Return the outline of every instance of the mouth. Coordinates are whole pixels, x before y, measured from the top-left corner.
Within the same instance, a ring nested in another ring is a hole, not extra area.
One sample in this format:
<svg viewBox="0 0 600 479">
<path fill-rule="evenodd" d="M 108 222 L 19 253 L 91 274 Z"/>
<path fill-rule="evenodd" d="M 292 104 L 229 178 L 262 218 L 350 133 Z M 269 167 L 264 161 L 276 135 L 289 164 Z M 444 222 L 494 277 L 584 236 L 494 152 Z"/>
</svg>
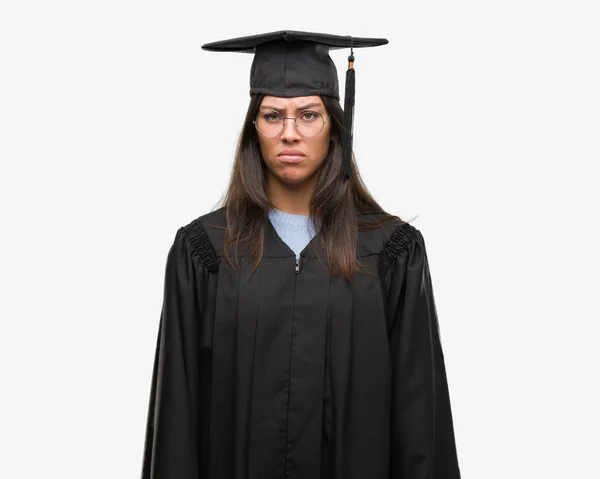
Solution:
<svg viewBox="0 0 600 479">
<path fill-rule="evenodd" d="M 305 158 L 305 154 L 300 151 L 294 150 L 285 150 L 278 154 L 278 159 L 283 162 L 288 163 L 297 163 L 301 161 Z"/>
</svg>

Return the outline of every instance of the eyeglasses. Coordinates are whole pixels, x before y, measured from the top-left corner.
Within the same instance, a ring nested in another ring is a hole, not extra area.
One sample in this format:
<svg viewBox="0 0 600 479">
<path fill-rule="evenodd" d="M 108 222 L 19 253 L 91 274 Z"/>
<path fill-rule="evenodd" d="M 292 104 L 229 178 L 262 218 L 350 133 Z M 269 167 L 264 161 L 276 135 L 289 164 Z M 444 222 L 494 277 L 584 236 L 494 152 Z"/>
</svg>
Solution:
<svg viewBox="0 0 600 479">
<path fill-rule="evenodd" d="M 279 136 L 283 132 L 284 126 L 284 121 L 289 119 L 294 121 L 295 127 L 300 134 L 305 137 L 312 137 L 318 135 L 323 129 L 329 118 L 325 120 L 322 115 L 318 112 L 310 110 L 304 110 L 298 113 L 297 117 L 284 117 L 278 112 L 274 110 L 264 110 L 259 113 L 253 122 L 258 132 L 265 137 L 272 138 Z"/>
</svg>

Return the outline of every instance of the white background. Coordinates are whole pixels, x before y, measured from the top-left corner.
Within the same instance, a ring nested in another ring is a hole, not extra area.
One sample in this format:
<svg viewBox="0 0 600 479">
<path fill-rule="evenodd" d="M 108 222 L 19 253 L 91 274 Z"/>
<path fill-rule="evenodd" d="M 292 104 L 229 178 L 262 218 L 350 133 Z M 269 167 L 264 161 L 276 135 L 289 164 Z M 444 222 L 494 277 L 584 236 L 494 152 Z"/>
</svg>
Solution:
<svg viewBox="0 0 600 479">
<path fill-rule="evenodd" d="M 235 146 L 248 102 L 250 55 L 202 52 L 203 42 L 284 29 L 389 38 L 390 45 L 355 51 L 357 82 L 355 152 L 366 183 L 384 208 L 414 223 L 426 239 L 446 360 L 461 471 L 465 479 L 600 478 L 598 390 L 599 274 L 598 182 L 600 109 L 600 32 L 597 2 L 533 0 L 388 2 L 219 2 L 106 0 L 101 2 L 7 0 L 0 6 L 1 312 L 0 478 L 132 478 L 140 474 L 151 372 L 161 304 L 165 261 L 177 229 L 216 206 L 227 184 Z M 332 52 L 343 86 L 348 51 Z"/>
</svg>

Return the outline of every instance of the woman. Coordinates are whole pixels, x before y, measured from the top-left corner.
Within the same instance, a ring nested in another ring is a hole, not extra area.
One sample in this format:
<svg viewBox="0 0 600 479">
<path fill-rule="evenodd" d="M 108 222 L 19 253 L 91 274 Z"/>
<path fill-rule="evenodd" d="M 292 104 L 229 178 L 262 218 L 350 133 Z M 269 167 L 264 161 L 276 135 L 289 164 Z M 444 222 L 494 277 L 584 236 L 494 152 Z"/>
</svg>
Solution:
<svg viewBox="0 0 600 479">
<path fill-rule="evenodd" d="M 286 31 L 207 44 L 205 50 L 254 52 L 251 80 L 251 98 L 223 208 L 201 216 L 178 230 L 167 260 L 164 295 L 151 389 L 142 478 L 365 479 L 460 478 L 446 375 L 424 238 L 414 226 L 384 212 L 363 186 L 351 154 L 349 103 L 343 112 L 339 104 L 337 73 L 328 53 L 330 48 L 376 46 L 388 41 Z M 351 80 L 345 96 L 353 94 Z"/>
</svg>

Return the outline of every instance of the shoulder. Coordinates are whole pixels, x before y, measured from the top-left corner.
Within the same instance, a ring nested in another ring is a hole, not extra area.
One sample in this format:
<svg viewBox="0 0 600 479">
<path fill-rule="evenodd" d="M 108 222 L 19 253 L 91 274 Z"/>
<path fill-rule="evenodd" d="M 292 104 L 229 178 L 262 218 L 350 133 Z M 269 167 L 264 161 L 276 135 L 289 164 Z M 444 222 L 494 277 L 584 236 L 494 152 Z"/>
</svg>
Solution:
<svg viewBox="0 0 600 479">
<path fill-rule="evenodd" d="M 219 257 L 222 256 L 222 246 L 226 222 L 225 207 L 223 207 L 202 215 L 198 217 L 179 229 L 178 234 L 181 238 L 189 242 L 191 254 L 200 258 L 209 271 L 215 271 L 218 267 Z"/>
<path fill-rule="evenodd" d="M 424 240 L 421 231 L 409 223 L 405 222 L 396 227 L 386 244 L 380 255 L 382 263 L 389 265 L 396 261 L 405 257 L 415 251 L 415 246 L 420 251 L 424 251 Z"/>
<path fill-rule="evenodd" d="M 208 235 L 211 240 L 216 236 L 218 236 L 217 232 L 221 232 L 221 237 L 223 236 L 226 225 L 226 208 L 223 207 L 202 215 L 189 222 L 188 224 L 182 227 L 182 230 L 191 237 L 195 237 L 204 235 Z"/>
<path fill-rule="evenodd" d="M 376 254 L 380 256 L 383 262 L 392 262 L 400 256 L 405 255 L 411 248 L 414 243 L 422 240 L 421 232 L 415 227 L 408 222 L 397 217 L 391 217 L 381 225 L 365 228 L 359 232 L 359 256 L 367 256 Z M 367 223 L 380 220 L 377 215 L 372 215 L 361 214 L 361 219 Z"/>
</svg>

